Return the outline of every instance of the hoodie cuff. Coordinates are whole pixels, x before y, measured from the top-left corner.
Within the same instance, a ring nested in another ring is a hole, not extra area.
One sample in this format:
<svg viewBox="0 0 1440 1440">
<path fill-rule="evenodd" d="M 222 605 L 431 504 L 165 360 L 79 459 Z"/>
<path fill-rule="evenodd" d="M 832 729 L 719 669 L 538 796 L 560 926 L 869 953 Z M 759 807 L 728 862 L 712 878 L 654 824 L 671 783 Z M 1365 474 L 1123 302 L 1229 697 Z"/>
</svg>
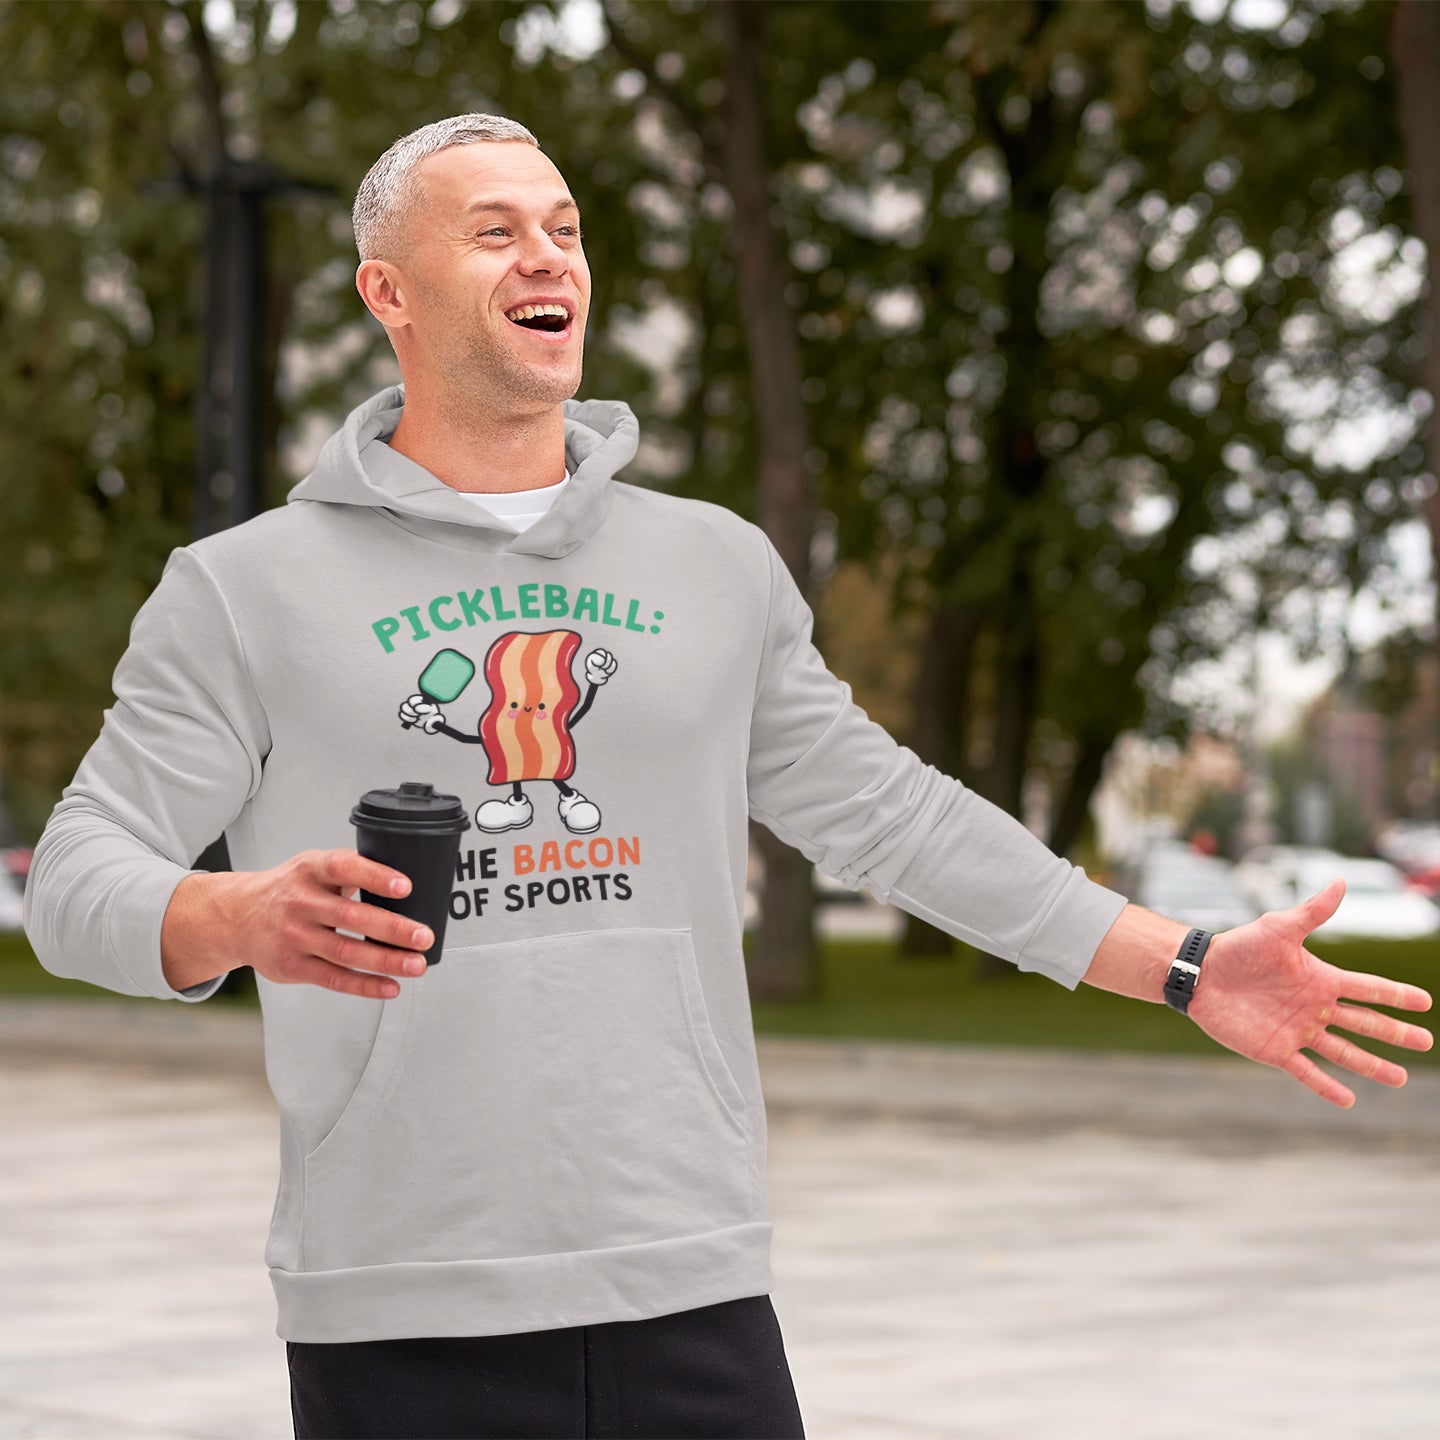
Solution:
<svg viewBox="0 0 1440 1440">
<path fill-rule="evenodd" d="M 124 903 L 113 903 L 104 926 L 105 941 L 115 966 L 130 980 L 139 992 L 154 998 L 199 1002 L 213 996 L 229 972 L 180 991 L 171 986 L 164 976 L 161 952 L 161 930 L 166 909 L 179 883 L 191 874 L 207 873 L 188 869 L 157 857 L 146 865 L 117 895 Z"/>
<path fill-rule="evenodd" d="M 1077 864 L 1027 940 L 1016 959 L 1021 971 L 1038 971 L 1074 991 L 1088 969 L 1101 942 L 1129 902 L 1128 898 L 1088 878 L 1084 869 Z"/>
</svg>

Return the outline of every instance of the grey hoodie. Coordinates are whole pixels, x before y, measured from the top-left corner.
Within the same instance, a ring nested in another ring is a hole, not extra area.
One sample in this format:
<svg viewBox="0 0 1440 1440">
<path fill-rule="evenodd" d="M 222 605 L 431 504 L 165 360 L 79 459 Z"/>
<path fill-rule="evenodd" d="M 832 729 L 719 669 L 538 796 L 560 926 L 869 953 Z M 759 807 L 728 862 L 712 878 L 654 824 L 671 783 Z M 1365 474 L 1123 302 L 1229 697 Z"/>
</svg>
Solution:
<svg viewBox="0 0 1440 1440">
<path fill-rule="evenodd" d="M 220 980 L 176 992 L 162 975 L 159 931 L 173 889 L 222 830 L 236 870 L 266 870 L 307 849 L 354 846 L 349 813 L 362 792 L 418 779 L 462 798 L 471 816 L 521 790 L 504 831 L 477 824 L 462 837 L 442 962 L 385 1001 L 259 978 L 267 1074 L 280 1114 L 280 1177 L 266 1251 L 282 1339 L 311 1342 L 496 1334 L 645 1318 L 771 1290 L 765 1126 L 741 944 L 749 816 L 761 821 L 832 876 L 922 916 L 950 933 L 1073 989 L 1126 901 L 1050 851 L 1019 823 L 899 745 L 863 713 L 811 644 L 811 613 L 763 531 L 726 510 L 613 480 L 637 449 L 638 424 L 623 403 L 565 403 L 568 486 L 545 517 L 520 534 L 387 446 L 404 397 L 394 386 L 356 408 L 284 507 L 172 552 L 114 675 L 115 705 L 40 837 L 26 894 L 24 926 L 45 969 L 125 994 L 204 1001 Z M 486 682 L 484 658 L 508 645 L 526 651 L 566 696 L 594 695 L 572 730 L 519 757 L 484 733 L 509 681 Z M 444 729 L 402 722 L 401 708 L 442 648 L 474 663 L 474 683 L 442 707 Z M 588 829 L 561 814 L 561 779 L 588 804 Z"/>
</svg>

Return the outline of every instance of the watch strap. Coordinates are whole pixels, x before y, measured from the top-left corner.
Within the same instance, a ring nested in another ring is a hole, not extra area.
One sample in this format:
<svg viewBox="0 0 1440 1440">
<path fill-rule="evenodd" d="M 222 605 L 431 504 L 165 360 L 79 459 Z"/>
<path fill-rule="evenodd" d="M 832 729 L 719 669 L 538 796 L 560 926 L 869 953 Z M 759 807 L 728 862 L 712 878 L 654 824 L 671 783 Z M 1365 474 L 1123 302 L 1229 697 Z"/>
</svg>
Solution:
<svg viewBox="0 0 1440 1440">
<path fill-rule="evenodd" d="M 1181 1014 L 1186 1014 L 1199 980 L 1201 964 L 1214 933 L 1192 927 L 1172 962 L 1163 987 L 1163 993 L 1166 1003 Z"/>
</svg>

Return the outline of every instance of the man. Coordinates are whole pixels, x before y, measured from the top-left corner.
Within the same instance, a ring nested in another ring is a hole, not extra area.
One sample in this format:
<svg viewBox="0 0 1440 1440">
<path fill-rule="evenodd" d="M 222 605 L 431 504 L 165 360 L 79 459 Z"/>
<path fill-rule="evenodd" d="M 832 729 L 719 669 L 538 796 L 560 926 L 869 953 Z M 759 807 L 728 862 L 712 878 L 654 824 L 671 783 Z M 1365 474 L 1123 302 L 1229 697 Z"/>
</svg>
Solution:
<svg viewBox="0 0 1440 1440">
<path fill-rule="evenodd" d="M 115 673 L 116 704 L 39 841 L 25 924 L 45 968 L 125 993 L 199 1002 L 238 964 L 255 969 L 281 1129 L 281 1175 L 266 1253 L 289 1357 L 296 1436 L 800 1436 L 801 1422 L 773 1310 L 764 1178 L 765 1124 L 741 952 L 747 815 L 759 819 L 825 869 L 1029 970 L 1181 1008 L 1221 1044 L 1286 1072 L 1337 1106 L 1355 1097 L 1301 1051 L 1394 1086 L 1406 1073 L 1327 1028 L 1426 1050 L 1430 1032 L 1367 1007 L 1429 1008 L 1425 991 L 1321 964 L 1303 941 L 1339 904 L 1344 884 L 1212 939 L 1123 900 L 868 721 L 810 643 L 810 612 L 764 534 L 726 510 L 614 481 L 638 443 L 634 416 L 619 402 L 575 402 L 592 291 L 574 197 L 528 131 L 498 117 L 467 114 L 400 139 L 367 174 L 355 202 L 359 293 L 392 342 L 404 380 L 355 409 L 283 508 L 173 552 Z M 355 852 L 348 817 L 360 793 L 418 775 L 475 813 L 454 877 L 442 964 L 424 966 L 432 935 L 358 895 L 404 893 L 407 878 Z M 209 875 L 186 866 L 223 829 L 236 871 Z"/>
</svg>

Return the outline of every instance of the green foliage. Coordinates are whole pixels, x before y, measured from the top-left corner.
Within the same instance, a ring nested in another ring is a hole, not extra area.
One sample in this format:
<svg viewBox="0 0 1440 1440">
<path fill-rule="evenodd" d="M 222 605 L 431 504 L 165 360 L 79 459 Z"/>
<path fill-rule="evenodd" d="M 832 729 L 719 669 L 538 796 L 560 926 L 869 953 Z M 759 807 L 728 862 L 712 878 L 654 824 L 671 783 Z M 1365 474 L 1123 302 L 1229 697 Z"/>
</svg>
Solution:
<svg viewBox="0 0 1440 1440">
<path fill-rule="evenodd" d="M 68 6 L 0 4 L 0 43 L 8 62 L 0 98 L 0 279 L 7 301 L 0 313 L 0 467 L 0 574 L 0 760 L 9 804 L 21 832 L 35 835 L 99 729 L 132 616 L 156 583 L 170 550 L 193 538 L 195 466 L 194 389 L 201 362 L 205 223 L 196 188 L 220 159 L 263 161 L 328 193 L 286 195 L 269 205 L 269 371 L 278 376 L 266 481 L 267 502 L 278 505 L 316 447 L 312 435 L 394 374 L 389 346 L 354 294 L 349 205 L 365 169 L 400 134 L 452 112 L 495 109 L 542 120 L 594 99 L 579 85 L 558 105 L 549 80 L 514 62 L 509 42 L 522 5 L 445 6 L 239 3 L 228 34 L 203 32 L 200 7 L 136 0 Z M 597 393 L 625 392 L 640 372 L 602 333 L 587 362 Z M 625 210 L 586 217 L 595 244 L 625 254 L 635 243 Z M 630 291 L 601 273 L 598 296 L 622 304 Z"/>
<path fill-rule="evenodd" d="M 1237 789 L 1212 786 L 1200 793 L 1183 828 L 1187 836 L 1203 830 L 1215 837 L 1221 855 L 1233 861 L 1240 858 L 1240 827 L 1245 815 L 1245 797 L 1243 791 Z"/>
<path fill-rule="evenodd" d="M 983 621 L 969 705 L 998 713 L 1007 665 L 1033 665 L 1032 758 L 1062 780 L 1071 755 L 1147 717 L 1152 729 L 1187 723 L 1174 677 L 1272 616 L 1318 642 L 1313 595 L 1381 565 L 1380 535 L 1424 499 L 1419 451 L 1398 425 L 1391 447 L 1357 461 L 1330 438 L 1333 427 L 1377 408 L 1406 415 L 1416 357 L 1408 219 L 1384 43 L 1390 5 L 1296 0 L 1282 25 L 1256 32 L 1158 0 L 800 4 L 766 5 L 765 95 L 772 213 L 792 269 L 787 297 L 801 341 L 814 478 L 837 559 L 884 566 L 897 612 L 969 606 Z M 174 546 L 191 538 L 203 238 L 199 200 L 165 178 L 204 176 L 220 155 L 263 162 L 330 191 L 276 199 L 271 208 L 269 339 L 277 389 L 266 498 L 276 505 L 340 413 L 395 372 L 387 344 L 354 295 L 348 204 L 365 169 L 397 135 L 452 112 L 496 109 L 529 123 L 581 199 L 596 300 L 585 393 L 624 395 L 640 413 L 645 444 L 630 477 L 754 512 L 756 452 L 729 201 L 713 163 L 727 80 L 716 6 L 695 0 L 604 5 L 608 34 L 586 42 L 573 4 L 235 0 L 233 29 L 207 36 L 198 3 L 112 0 L 82 7 L 0 3 L 7 76 L 0 100 L 3 463 L 0 526 L 0 765 L 21 828 L 35 832 L 96 731 L 129 621 Z M 675 346 L 638 322 L 669 313 Z"/>
</svg>

